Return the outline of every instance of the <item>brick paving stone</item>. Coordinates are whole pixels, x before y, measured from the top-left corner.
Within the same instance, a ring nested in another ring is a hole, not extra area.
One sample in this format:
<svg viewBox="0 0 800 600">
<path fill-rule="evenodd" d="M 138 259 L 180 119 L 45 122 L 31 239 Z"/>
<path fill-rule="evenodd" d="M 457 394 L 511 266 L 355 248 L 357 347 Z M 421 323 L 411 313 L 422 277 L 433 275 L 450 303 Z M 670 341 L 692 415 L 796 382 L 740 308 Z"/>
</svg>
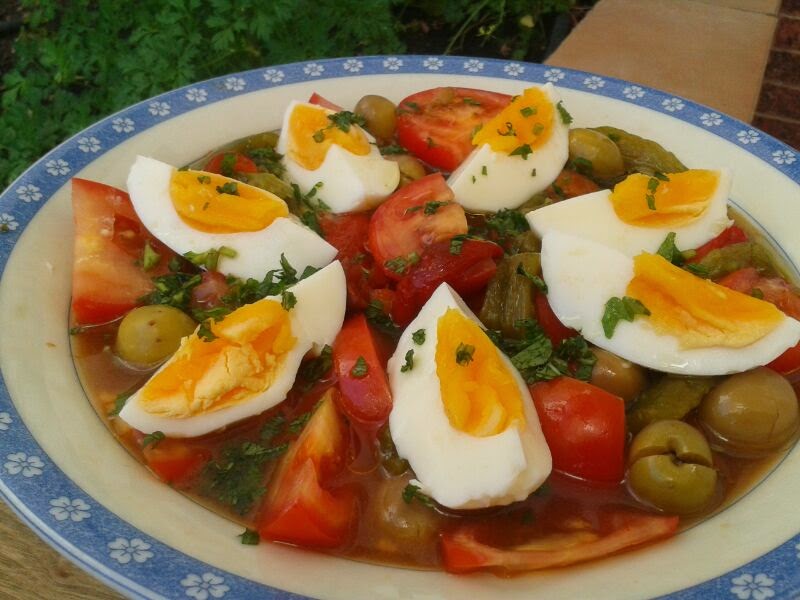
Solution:
<svg viewBox="0 0 800 600">
<path fill-rule="evenodd" d="M 787 118 L 800 120 L 800 89 L 788 87 L 777 83 L 769 82 L 765 82 L 762 88 L 758 106 L 757 113 Z"/>
<path fill-rule="evenodd" d="M 788 121 L 761 115 L 757 115 L 753 121 L 753 125 L 793 147 L 800 150 L 800 123 L 796 122 Z"/>
<path fill-rule="evenodd" d="M 789 85 L 800 86 L 800 52 L 783 51 L 773 50 L 770 54 L 764 78 L 769 81 L 777 81 Z"/>
<path fill-rule="evenodd" d="M 800 51 L 800 18 L 791 18 L 782 16 L 779 20 L 775 35 L 773 47 L 776 49 Z"/>
</svg>

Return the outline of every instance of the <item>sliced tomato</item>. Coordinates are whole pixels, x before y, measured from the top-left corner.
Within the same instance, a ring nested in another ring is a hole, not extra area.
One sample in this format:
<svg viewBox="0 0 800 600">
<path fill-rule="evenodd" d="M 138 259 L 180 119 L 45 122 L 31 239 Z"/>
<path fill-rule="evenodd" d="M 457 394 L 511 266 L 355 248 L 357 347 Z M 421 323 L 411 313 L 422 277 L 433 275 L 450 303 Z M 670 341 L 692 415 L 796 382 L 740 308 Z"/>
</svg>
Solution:
<svg viewBox="0 0 800 600">
<path fill-rule="evenodd" d="M 229 152 L 222 152 L 212 157 L 205 165 L 204 170 L 211 173 L 221 174 L 230 177 L 236 172 L 243 173 L 253 173 L 258 172 L 258 167 L 251 159 L 241 153 Z"/>
<path fill-rule="evenodd" d="M 800 320 L 800 297 L 785 280 L 779 277 L 762 277 L 754 267 L 748 267 L 733 272 L 720 279 L 717 283 L 743 293 L 751 295 L 758 292 L 764 300 L 773 304 L 790 317 Z"/>
<path fill-rule="evenodd" d="M 331 479 L 343 468 L 346 445 L 346 430 L 335 405 L 334 390 L 329 390 L 298 438 L 283 457 L 269 483 L 269 489 L 257 518 L 258 530 L 262 538 L 306 546 L 330 548 L 343 544 L 352 530 L 356 516 L 356 499 L 353 491 L 345 489 L 332 490 L 327 487 Z"/>
<path fill-rule="evenodd" d="M 99 324 L 116 319 L 138 304 L 140 299 L 153 290 L 151 277 L 163 273 L 174 254 L 149 234 L 136 216 L 127 193 L 113 187 L 75 177 L 72 181 L 72 199 L 75 227 L 72 285 L 72 311 L 78 325 Z M 146 242 L 161 256 L 157 266 L 145 272 L 140 264 Z"/>
<path fill-rule="evenodd" d="M 440 284 L 447 283 L 463 296 L 467 296 L 481 290 L 496 273 L 496 259 L 502 256 L 503 252 L 499 245 L 487 241 L 467 239 L 463 241 L 457 254 L 452 253 L 451 241 L 440 242 L 427 248 L 416 265 L 398 282 L 392 305 L 391 317 L 399 325 L 404 325 L 410 322 Z"/>
<path fill-rule="evenodd" d="M 564 473 L 587 480 L 606 483 L 621 482 L 624 472 L 625 422 L 625 405 L 622 399 L 588 383 L 567 377 L 559 377 L 550 381 L 537 383 L 531 386 L 530 390 L 553 461 L 553 468 Z"/>
<path fill-rule="evenodd" d="M 369 303 L 373 289 L 384 287 L 387 283 L 383 270 L 375 267 L 375 262 L 372 256 L 367 250 L 367 242 L 370 224 L 370 214 L 363 212 L 334 215 L 330 213 L 326 213 L 320 217 L 320 225 L 325 239 L 338 250 L 337 259 L 341 262 L 346 275 L 348 299 L 348 307 L 357 310 L 365 308 Z"/>
<path fill-rule="evenodd" d="M 575 171 L 570 169 L 563 169 L 554 182 L 545 190 L 545 194 L 550 198 L 557 200 L 572 198 L 597 191 L 601 188 L 594 181 Z"/>
<path fill-rule="evenodd" d="M 341 393 L 338 397 L 340 407 L 347 417 L 358 422 L 379 426 L 384 423 L 392 407 L 392 399 L 386 374 L 374 339 L 363 312 L 346 321 L 333 344 L 333 361 Z"/>
<path fill-rule="evenodd" d="M 577 331 L 566 326 L 560 321 L 553 311 L 545 294 L 537 292 L 534 297 L 534 302 L 536 313 L 536 318 L 544 332 L 555 346 L 564 340 L 578 335 Z"/>
<path fill-rule="evenodd" d="M 143 453 L 148 467 L 164 482 L 178 485 L 198 473 L 203 466 L 211 459 L 211 453 L 208 449 L 200 447 L 179 439 L 166 438 L 154 445 L 145 447 Z"/>
<path fill-rule="evenodd" d="M 746 233 L 736 225 L 732 225 L 711 240 L 702 245 L 695 250 L 695 255 L 686 262 L 693 263 L 700 262 L 707 254 L 713 250 L 721 248 L 732 244 L 744 242 L 748 239 Z"/>
<path fill-rule="evenodd" d="M 386 264 L 395 259 L 407 260 L 411 257 L 420 257 L 427 247 L 442 240 L 448 240 L 457 235 L 466 234 L 468 229 L 466 218 L 463 208 L 455 202 L 453 193 L 440 173 L 433 173 L 399 189 L 378 207 L 371 217 L 369 229 L 369 247 L 377 264 L 388 278 L 398 280 L 404 275 L 403 268 L 394 268 Z"/>
<path fill-rule="evenodd" d="M 465 573 L 486 570 L 507 574 L 565 566 L 596 559 L 669 537 L 676 532 L 679 522 L 679 517 L 650 515 L 625 509 L 609 509 L 603 514 L 597 529 L 589 531 L 581 530 L 557 534 L 543 540 L 532 540 L 529 546 L 524 545 L 508 549 L 499 548 L 480 542 L 471 528 L 463 527 L 441 535 L 441 549 L 445 570 L 454 573 Z"/>
<path fill-rule="evenodd" d="M 340 112 L 343 111 L 343 108 L 332 102 L 315 92 L 311 96 L 308 101 L 311 104 L 315 104 L 336 112 Z"/>
<path fill-rule="evenodd" d="M 455 170 L 473 150 L 472 137 L 476 128 L 491 119 L 507 106 L 512 99 L 509 95 L 475 89 L 451 87 L 440 87 L 416 93 L 402 100 L 398 106 L 396 130 L 399 144 L 416 156 L 433 167 L 449 171 Z"/>
</svg>

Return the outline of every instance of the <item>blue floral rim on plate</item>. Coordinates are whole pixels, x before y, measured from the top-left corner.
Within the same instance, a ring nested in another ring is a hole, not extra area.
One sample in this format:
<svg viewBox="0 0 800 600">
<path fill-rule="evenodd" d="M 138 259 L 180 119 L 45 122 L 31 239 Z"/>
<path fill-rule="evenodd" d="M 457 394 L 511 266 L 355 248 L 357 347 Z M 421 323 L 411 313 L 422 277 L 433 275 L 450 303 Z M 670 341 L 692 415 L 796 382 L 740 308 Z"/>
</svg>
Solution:
<svg viewBox="0 0 800 600">
<path fill-rule="evenodd" d="M 198 108 L 242 94 L 301 82 L 376 74 L 423 74 L 472 75 L 555 85 L 640 105 L 702 128 L 738 146 L 800 184 L 800 152 L 749 125 L 682 98 L 620 80 L 567 69 L 528 63 L 473 58 L 426 56 L 378 56 L 311 61 L 263 68 L 189 85 L 136 104 L 102 120 L 65 141 L 30 167 L 0 197 L 0 267 L 4 270 L 18 236 L 48 199 L 84 167 L 125 140 L 165 121 Z M 181 553 L 138 530 L 88 496 L 52 462 L 26 428 L 3 383 L 0 396 L 0 494 L 12 508 L 41 538 L 94 576 L 132 598 L 191 598 L 198 600 L 233 598 L 293 599 L 302 597 L 239 577 Z M 795 597 L 800 591 L 800 533 L 768 553 L 726 574 L 667 596 L 676 599 L 716 599 L 763 600 L 773 597 Z"/>
</svg>

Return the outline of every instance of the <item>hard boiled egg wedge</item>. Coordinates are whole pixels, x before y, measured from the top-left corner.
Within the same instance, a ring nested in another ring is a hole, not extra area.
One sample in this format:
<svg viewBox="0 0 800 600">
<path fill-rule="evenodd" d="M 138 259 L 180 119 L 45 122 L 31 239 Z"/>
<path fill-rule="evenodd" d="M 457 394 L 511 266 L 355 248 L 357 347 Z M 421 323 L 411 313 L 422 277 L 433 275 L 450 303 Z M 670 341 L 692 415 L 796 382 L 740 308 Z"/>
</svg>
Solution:
<svg viewBox="0 0 800 600">
<path fill-rule="evenodd" d="M 280 259 L 282 253 L 292 266 L 301 273 L 307 266 L 320 267 L 332 262 L 337 250 L 290 215 L 285 202 L 269 192 L 217 174 L 191 170 L 180 170 L 155 159 L 138 156 L 129 173 L 127 187 L 135 210 L 145 227 L 157 238 L 177 253 L 202 253 L 225 246 L 236 256 L 220 258 L 218 271 L 241 278 L 262 279 L 268 271 L 281 268 Z"/>
<path fill-rule="evenodd" d="M 457 201 L 470 211 L 491 212 L 518 207 L 551 184 L 562 170 L 568 158 L 568 116 L 554 87 L 550 84 L 527 88 L 520 96 L 516 96 L 509 105 L 473 135 L 472 143 L 477 147 L 450 176 L 448 181 Z"/>
<path fill-rule="evenodd" d="M 373 137 L 348 118 L 351 113 L 342 112 L 337 113 L 322 106 L 294 101 L 286 111 L 280 136 L 276 149 L 282 154 L 288 177 L 307 195 L 317 184 L 322 184 L 318 194 L 333 213 L 339 213 L 366 210 L 374 207 L 395 190 L 400 178 L 398 163 L 383 159 Z"/>
<path fill-rule="evenodd" d="M 455 509 L 471 509 L 508 504 L 525 498 L 542 484 L 551 471 L 551 457 L 526 385 L 507 357 L 500 352 L 486 334 L 477 318 L 447 284 L 442 283 L 401 336 L 396 352 L 388 363 L 388 375 L 393 397 L 393 406 L 389 420 L 391 434 L 400 456 L 408 460 L 423 491 L 444 506 Z"/>
<path fill-rule="evenodd" d="M 556 231 L 543 237 L 541 256 L 543 277 L 548 287 L 548 300 L 554 312 L 562 323 L 579 331 L 590 342 L 637 364 L 660 371 L 689 375 L 719 375 L 743 371 L 768 363 L 800 340 L 800 322 L 785 315 L 772 304 L 724 287 L 675 266 L 659 255 L 644 253 L 632 258 L 615 249 Z M 651 314 L 634 316 L 633 321 L 620 320 L 610 337 L 606 335 L 602 323 L 606 305 L 611 298 L 638 300 Z"/>
<path fill-rule="evenodd" d="M 634 173 L 615 186 L 614 190 L 604 190 L 565 200 L 527 213 L 526 217 L 533 231 L 541 238 L 555 230 L 615 248 L 630 257 L 643 252 L 655 252 L 670 232 L 676 232 L 675 245 L 682 250 L 696 248 L 715 237 L 732 223 L 727 214 L 727 201 L 731 185 L 731 176 L 728 170 L 692 170 L 653 177 Z"/>
<path fill-rule="evenodd" d="M 274 296 L 243 306 L 210 326 L 214 339 L 207 341 L 195 333 L 183 339 L 177 352 L 127 401 L 119 416 L 132 427 L 145 433 L 161 432 L 170 437 L 194 437 L 213 431 L 250 416 L 258 414 L 283 401 L 294 383 L 299 366 L 308 352 L 318 352 L 326 344 L 331 344 L 341 328 L 346 308 L 346 282 L 341 264 L 336 261 L 289 288 L 296 303 L 284 301 L 288 296 Z"/>
</svg>

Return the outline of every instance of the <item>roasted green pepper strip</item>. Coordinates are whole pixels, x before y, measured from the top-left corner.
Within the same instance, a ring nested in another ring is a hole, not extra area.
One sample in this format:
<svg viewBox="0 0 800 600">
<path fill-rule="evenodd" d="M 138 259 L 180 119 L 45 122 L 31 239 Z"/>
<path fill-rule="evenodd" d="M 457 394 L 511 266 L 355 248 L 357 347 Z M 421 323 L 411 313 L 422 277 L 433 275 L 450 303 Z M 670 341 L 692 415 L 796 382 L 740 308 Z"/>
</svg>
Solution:
<svg viewBox="0 0 800 600">
<path fill-rule="evenodd" d="M 606 135 L 617 145 L 622 155 L 624 165 L 627 173 L 634 173 L 638 172 L 652 175 L 656 172 L 671 173 L 686 171 L 687 169 L 674 154 L 666 150 L 657 142 L 643 138 L 620 129 L 608 126 L 601 126 L 593 129 Z"/>
<path fill-rule="evenodd" d="M 627 414 L 626 418 L 629 431 L 635 434 L 649 424 L 666 419 L 681 419 L 700 404 L 703 398 L 712 388 L 716 382 L 716 378 L 706 377 L 685 377 L 673 375 L 666 375 L 652 386 L 643 392 Z"/>
<path fill-rule="evenodd" d="M 505 337 L 518 338 L 524 333 L 515 326 L 518 321 L 535 318 L 534 295 L 535 289 L 531 279 L 520 273 L 520 269 L 531 275 L 538 275 L 540 271 L 540 254 L 533 252 L 526 252 L 506 257 L 499 265 L 495 276 L 489 283 L 480 317 L 484 325 L 490 329 L 500 330 Z"/>
<path fill-rule="evenodd" d="M 293 198 L 292 188 L 283 180 L 271 173 L 266 172 L 241 174 L 241 179 L 246 183 L 253 186 L 258 187 L 274 194 L 286 201 L 291 201 Z"/>
<path fill-rule="evenodd" d="M 747 241 L 726 246 L 712 250 L 700 261 L 696 263 L 710 279 L 715 280 L 735 271 L 749 267 L 755 267 L 763 276 L 773 276 L 778 273 L 768 251 L 758 243 Z"/>
</svg>

